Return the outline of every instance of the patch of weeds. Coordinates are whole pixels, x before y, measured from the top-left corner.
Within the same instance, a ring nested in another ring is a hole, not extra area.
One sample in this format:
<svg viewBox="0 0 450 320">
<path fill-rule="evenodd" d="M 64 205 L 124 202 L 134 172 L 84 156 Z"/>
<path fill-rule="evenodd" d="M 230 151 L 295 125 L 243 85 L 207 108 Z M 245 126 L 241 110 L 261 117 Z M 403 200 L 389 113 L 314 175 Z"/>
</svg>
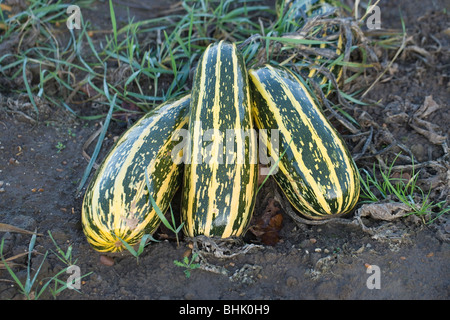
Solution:
<svg viewBox="0 0 450 320">
<path fill-rule="evenodd" d="M 21 292 L 27 300 L 38 299 L 40 297 L 52 280 L 51 279 L 43 285 L 39 291 L 37 289 L 35 286 L 37 277 L 45 260 L 47 256 L 48 252 L 45 253 L 43 258 L 33 277 L 31 273 L 31 257 L 33 252 L 36 239 L 36 234 L 33 234 L 29 244 L 28 255 L 27 272 L 27 276 L 24 284 L 22 282 L 7 263 L 3 255 L 4 239 L 3 237 L 0 246 L 0 252 L 2 261 L 10 275 L 18 286 Z"/>
<path fill-rule="evenodd" d="M 71 278 L 72 282 L 67 281 L 69 280 L 64 281 L 58 278 L 60 275 L 70 273 L 76 268 L 77 268 L 76 264 L 78 260 L 73 258 L 72 253 L 73 248 L 70 244 L 65 252 L 58 244 L 57 244 L 49 229 L 48 233 L 57 251 L 51 250 L 51 251 L 57 258 L 67 266 L 53 277 L 52 278 L 54 281 L 54 287 L 49 286 L 49 291 L 55 299 L 59 293 L 68 288 L 72 289 L 80 293 L 82 293 L 74 287 L 77 282 L 81 281 L 81 279 L 93 273 L 91 272 L 77 278 Z"/>
<path fill-rule="evenodd" d="M 69 128 L 68 127 L 67 132 L 70 137 L 76 137 L 76 134 L 72 132 L 73 131 Z"/>
<path fill-rule="evenodd" d="M 62 106 L 81 119 L 104 119 L 105 114 L 82 116 L 76 114 L 69 105 L 92 101 L 107 105 L 103 97 L 116 93 L 118 102 L 113 111 L 124 114 L 135 112 L 122 107 L 127 104 L 136 106 L 145 113 L 161 102 L 185 93 L 190 87 L 190 75 L 200 56 L 210 43 L 223 39 L 236 43 L 242 51 L 247 67 L 266 62 L 283 65 L 293 70 L 303 70 L 307 65 L 343 66 L 359 74 L 372 65 L 366 57 L 370 56 L 365 46 L 354 45 L 340 53 L 335 50 L 339 33 L 323 37 L 317 36 L 325 30 L 335 30 L 334 26 L 340 26 L 342 21 L 327 19 L 325 28 L 320 22 L 302 30 L 306 22 L 280 8 L 275 11 L 259 2 L 250 0 L 235 2 L 227 0 L 211 1 L 196 1 L 182 0 L 178 9 L 174 14 L 136 22 L 131 19 L 126 26 L 119 28 L 116 17 L 118 13 L 114 10 L 113 1 L 109 1 L 112 34 L 106 35 L 101 44 L 89 21 L 81 21 L 82 29 L 69 31 L 71 36 L 61 39 L 57 29 L 65 21 L 68 4 L 56 1 L 50 5 L 45 0 L 33 0 L 28 9 L 5 20 L 8 32 L 1 36 L 8 39 L 14 33 L 22 34 L 21 43 L 32 36 L 35 45 L 15 56 L 9 54 L 0 58 L 3 73 L 12 80 L 22 76 L 25 81 L 21 89 L 27 93 L 33 105 L 35 94 L 58 106 Z M 39 83 L 29 84 L 27 70 L 36 65 L 40 69 Z M 364 58 L 361 63 L 345 61 L 353 50 L 359 50 Z M 156 35 L 149 47 L 144 46 L 142 40 L 150 34 Z M 117 67 L 123 76 L 113 77 L 105 71 Z M 81 6 L 89 6 L 90 1 L 76 2 Z M 331 49 L 321 50 L 327 43 Z M 98 86 L 106 80 L 108 86 Z M 344 33 L 350 35 L 349 29 Z"/>
<path fill-rule="evenodd" d="M 191 274 L 191 271 L 200 267 L 200 264 L 198 263 L 194 263 L 198 256 L 198 253 L 194 253 L 190 260 L 186 255 L 182 261 L 174 260 L 174 264 L 179 267 L 185 268 L 184 272 L 186 277 L 186 278 L 190 278 Z"/>
<path fill-rule="evenodd" d="M 431 187 L 427 194 L 417 185 L 419 173 L 415 171 L 414 162 L 414 158 L 412 161 L 412 169 L 411 174 L 404 175 L 402 171 L 398 174 L 393 172 L 393 168 L 396 161 L 400 154 L 400 152 L 388 167 L 383 170 L 379 164 L 379 172 L 377 175 L 376 165 L 374 162 L 372 173 L 364 169 L 361 169 L 360 180 L 362 188 L 361 198 L 363 199 L 360 203 L 374 203 L 389 200 L 398 201 L 410 207 L 411 211 L 408 215 L 413 214 L 421 218 L 423 222 L 429 224 L 433 222 L 440 216 L 450 212 L 450 206 L 444 207 L 445 201 L 435 203 L 429 199 Z"/>
<path fill-rule="evenodd" d="M 56 152 L 59 153 L 66 148 L 66 144 L 65 146 L 62 142 L 58 142 L 55 146 L 58 151 Z"/>
<path fill-rule="evenodd" d="M 25 282 L 22 282 L 12 268 L 14 265 L 8 262 L 9 259 L 5 259 L 3 253 L 4 243 L 4 239 L 3 237 L 0 246 L 0 253 L 1 259 L 6 269 L 16 284 L 19 288 L 21 294 L 23 294 L 26 300 L 38 300 L 47 289 L 54 298 L 60 293 L 68 288 L 72 289 L 80 293 L 82 293 L 74 287 L 73 288 L 74 283 L 91 274 L 91 272 L 77 278 L 71 278 L 72 282 L 65 280 L 61 280 L 60 276 L 65 275 L 75 266 L 71 263 L 76 263 L 77 260 L 74 261 L 72 257 L 72 248 L 70 245 L 66 253 L 58 246 L 49 232 L 51 238 L 57 249 L 57 252 L 51 250 L 58 258 L 68 266 L 64 268 L 52 277 L 48 277 L 37 281 L 38 276 L 45 261 L 48 256 L 49 251 L 46 251 L 40 264 L 32 276 L 32 254 L 35 252 L 34 249 L 37 234 L 33 234 L 29 244 L 27 266 L 27 273 Z M 52 282 L 55 286 L 51 286 Z"/>
</svg>

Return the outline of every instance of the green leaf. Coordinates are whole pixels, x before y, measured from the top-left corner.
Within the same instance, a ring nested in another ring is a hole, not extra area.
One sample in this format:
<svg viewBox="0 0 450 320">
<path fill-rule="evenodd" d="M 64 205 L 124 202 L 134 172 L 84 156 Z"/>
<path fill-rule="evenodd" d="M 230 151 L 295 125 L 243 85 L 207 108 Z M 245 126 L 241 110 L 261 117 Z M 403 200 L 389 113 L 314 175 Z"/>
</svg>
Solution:
<svg viewBox="0 0 450 320">
<path fill-rule="evenodd" d="M 181 267 L 185 267 L 185 264 L 177 260 L 175 260 L 173 261 L 176 266 Z"/>
</svg>

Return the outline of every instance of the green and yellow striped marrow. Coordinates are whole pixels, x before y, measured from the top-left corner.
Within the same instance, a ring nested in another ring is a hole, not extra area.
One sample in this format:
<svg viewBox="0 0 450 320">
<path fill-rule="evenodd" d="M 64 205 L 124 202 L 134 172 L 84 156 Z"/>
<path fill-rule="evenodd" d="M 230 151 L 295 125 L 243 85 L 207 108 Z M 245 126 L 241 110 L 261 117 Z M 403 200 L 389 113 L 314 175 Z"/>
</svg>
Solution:
<svg viewBox="0 0 450 320">
<path fill-rule="evenodd" d="M 277 0 L 276 5 L 278 17 L 286 14 L 290 16 L 290 20 L 296 21 L 298 25 L 304 25 L 304 18 L 311 18 L 324 15 L 328 16 L 333 12 L 335 13 L 330 17 L 339 16 L 339 9 L 335 0 Z M 326 57 L 319 55 L 311 56 L 313 63 L 303 67 L 299 66 L 300 72 L 309 80 L 313 80 L 323 87 L 325 95 L 328 95 L 331 91 L 332 84 L 329 79 L 318 71 L 323 66 L 334 75 L 337 84 L 341 84 L 343 72 L 342 66 Z M 323 39 L 328 42 L 318 45 L 318 49 L 326 49 L 334 51 L 337 57 L 342 54 L 344 44 L 342 34 L 339 33 L 339 27 L 336 25 L 330 25 L 318 25 L 311 30 L 307 31 L 308 35 L 313 36 L 318 39 Z M 326 37 L 331 35 L 337 35 L 331 40 Z M 299 27 L 294 25 L 295 29 Z"/>
<path fill-rule="evenodd" d="M 221 41 L 207 47 L 198 64 L 193 82 L 189 129 L 191 140 L 190 157 L 185 165 L 181 213 L 185 235 L 192 237 L 200 235 L 224 238 L 241 236 L 245 232 L 251 218 L 254 206 L 257 176 L 257 156 L 256 133 L 253 128 L 247 70 L 242 57 L 235 45 Z"/>
<path fill-rule="evenodd" d="M 149 191 L 161 211 L 165 212 L 177 189 L 181 186 L 182 180 L 183 165 L 173 161 L 171 154 L 174 147 L 178 142 L 171 138 L 178 129 L 187 128 L 190 102 L 190 94 L 177 100 L 173 100 L 162 104 L 144 116 L 124 133 L 118 140 L 108 154 L 95 174 L 86 191 L 82 206 L 82 226 L 88 241 L 95 250 L 102 252 L 114 252 L 123 250 L 121 239 L 131 245 L 138 243 L 144 234 L 152 234 L 156 229 L 161 221 L 149 201 Z M 145 177 L 145 169 L 147 169 L 151 190 L 148 190 Z"/>
<path fill-rule="evenodd" d="M 273 176 L 293 206 L 306 217 L 313 219 L 323 219 L 349 212 L 355 205 L 358 199 L 360 190 L 359 175 L 355 164 L 345 144 L 314 101 L 301 81 L 290 71 L 284 68 L 267 65 L 249 71 L 249 76 L 253 102 L 252 108 L 256 126 L 260 129 L 266 129 L 268 137 L 267 141 L 269 153 L 275 161 L 285 152 L 278 164 L 278 171 Z M 278 130 L 279 138 L 279 151 L 275 152 L 277 146 L 270 145 L 271 129 Z"/>
<path fill-rule="evenodd" d="M 335 1 L 331 0 L 276 0 L 276 11 L 279 17 L 284 14 L 288 11 L 292 11 L 287 14 L 292 14 L 294 20 L 299 20 L 306 16 L 307 17 L 312 17 L 326 14 L 331 11 L 335 9 Z"/>
</svg>

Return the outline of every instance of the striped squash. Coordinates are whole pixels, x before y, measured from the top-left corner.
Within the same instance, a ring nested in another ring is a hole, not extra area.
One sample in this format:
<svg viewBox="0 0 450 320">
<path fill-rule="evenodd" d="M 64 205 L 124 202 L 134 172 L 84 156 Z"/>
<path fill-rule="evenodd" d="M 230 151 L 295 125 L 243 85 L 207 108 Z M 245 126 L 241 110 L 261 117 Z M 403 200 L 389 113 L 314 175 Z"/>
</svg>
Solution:
<svg viewBox="0 0 450 320">
<path fill-rule="evenodd" d="M 256 126 L 261 129 L 267 129 L 267 134 L 270 138 L 271 129 L 279 130 L 279 151 L 270 152 L 278 146 L 267 145 L 271 157 L 276 161 L 285 152 L 278 164 L 278 170 L 273 176 L 293 206 L 306 217 L 313 219 L 323 219 L 349 212 L 355 205 L 358 199 L 360 190 L 359 181 L 359 175 L 355 164 L 344 142 L 323 114 L 321 109 L 316 104 L 300 80 L 291 72 L 284 68 L 267 65 L 249 71 L 249 76 L 253 102 L 252 109 Z"/>
<path fill-rule="evenodd" d="M 120 238 L 132 246 L 138 243 L 144 234 L 152 234 L 160 224 L 160 219 L 150 204 L 145 175 L 147 168 L 152 195 L 161 211 L 165 212 L 177 189 L 181 186 L 183 166 L 172 160 L 171 153 L 177 141 L 172 141 L 172 136 L 177 129 L 187 128 L 190 102 L 190 95 L 186 95 L 178 100 L 165 102 L 144 116 L 123 134 L 110 151 L 95 174 L 85 193 L 82 208 L 82 225 L 88 241 L 95 250 L 102 252 L 113 252 L 120 251 L 124 248 Z"/>
<path fill-rule="evenodd" d="M 286 10 L 291 10 L 290 14 L 294 14 L 294 19 L 297 20 L 302 19 L 304 16 L 311 17 L 325 14 L 335 8 L 335 1 L 331 0 L 276 0 L 276 11 L 279 16 L 283 15 Z"/>
<path fill-rule="evenodd" d="M 247 70 L 242 57 L 233 43 L 221 42 L 209 45 L 200 59 L 193 82 L 189 130 L 191 139 L 190 158 L 186 160 L 183 186 L 182 205 L 182 217 L 184 232 L 187 236 L 194 237 L 200 235 L 223 238 L 238 237 L 245 232 L 251 218 L 254 206 L 257 174 L 256 132 L 253 128 Z"/>
<path fill-rule="evenodd" d="M 285 14 L 289 15 L 296 23 L 303 25 L 305 17 L 311 18 L 324 15 L 329 15 L 332 11 L 337 9 L 336 0 L 276 0 L 277 13 L 279 17 Z M 330 86 L 332 85 L 327 77 L 321 74 L 317 69 L 325 66 L 328 71 L 332 72 L 338 84 L 342 81 L 343 70 L 341 65 L 333 63 L 327 58 L 319 55 L 310 57 L 314 60 L 313 67 L 310 65 L 300 68 L 300 72 L 308 79 L 312 79 L 323 87 L 325 95 L 330 94 L 331 90 Z M 318 39 L 325 38 L 330 35 L 339 33 L 337 25 L 320 25 L 307 32 Z M 343 50 L 343 38 L 340 33 L 335 40 L 326 39 L 330 43 L 324 43 L 319 45 L 319 49 L 329 49 L 334 50 L 337 56 L 341 55 Z M 339 10 L 334 12 L 339 16 Z M 296 30 L 288 30 L 291 31 L 298 31 Z"/>
</svg>

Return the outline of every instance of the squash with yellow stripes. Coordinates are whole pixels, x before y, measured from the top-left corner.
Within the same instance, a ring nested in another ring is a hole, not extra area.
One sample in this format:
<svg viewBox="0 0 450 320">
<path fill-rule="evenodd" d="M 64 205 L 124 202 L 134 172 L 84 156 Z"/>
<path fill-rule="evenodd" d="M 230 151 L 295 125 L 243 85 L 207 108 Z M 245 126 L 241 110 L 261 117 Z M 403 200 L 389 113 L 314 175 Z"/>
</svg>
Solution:
<svg viewBox="0 0 450 320">
<path fill-rule="evenodd" d="M 326 14 L 336 9 L 336 5 L 335 7 L 336 0 L 276 0 L 276 11 L 279 17 L 287 11 L 292 11 L 287 14 L 292 14 L 294 20 L 299 20 L 305 17 L 312 17 Z"/>
<path fill-rule="evenodd" d="M 354 207 L 358 199 L 360 190 L 359 175 L 355 164 L 344 142 L 329 122 L 297 76 L 285 68 L 267 65 L 249 71 L 250 84 L 253 100 L 252 108 L 256 126 L 261 129 L 266 129 L 268 137 L 268 149 L 271 156 L 276 162 L 279 156 L 284 155 L 278 162 L 278 171 L 274 174 L 274 178 L 293 206 L 303 215 L 312 219 L 323 219 L 347 213 Z M 271 130 L 278 130 L 279 140 L 278 146 L 270 144 Z"/>
<path fill-rule="evenodd" d="M 312 35 L 317 39 L 323 39 L 328 43 L 323 43 L 318 46 L 311 45 L 313 50 L 314 46 L 318 50 L 328 50 L 326 57 L 319 54 L 309 56 L 313 63 L 303 66 L 299 65 L 300 71 L 308 80 L 313 80 L 323 87 L 324 94 L 329 96 L 333 84 L 329 79 L 318 71 L 325 67 L 327 71 L 331 72 L 335 79 L 337 84 L 341 84 L 343 76 L 343 69 L 338 58 L 343 52 L 344 47 L 343 36 L 340 34 L 338 25 L 328 23 L 324 23 L 307 30 L 307 35 Z M 298 30 L 298 25 L 305 25 L 305 18 L 311 19 L 323 16 L 329 18 L 340 16 L 339 2 L 335 0 L 276 0 L 276 11 L 279 17 L 285 15 L 289 16 L 289 20 L 295 21 L 297 24 L 292 24 L 293 30 L 285 30 L 285 32 L 292 32 Z"/>
<path fill-rule="evenodd" d="M 187 129 L 190 101 L 190 94 L 177 100 L 165 102 L 144 116 L 122 135 L 108 154 L 96 172 L 86 191 L 82 206 L 82 226 L 88 241 L 94 249 L 100 252 L 114 252 L 123 250 L 124 246 L 121 239 L 132 246 L 138 243 L 144 234 L 152 234 L 159 225 L 160 220 L 149 199 L 149 191 L 162 212 L 165 212 L 177 189 L 181 186 L 183 166 L 172 159 L 172 151 L 178 142 L 172 139 L 172 135 L 182 128 Z M 148 190 L 145 175 L 147 169 L 150 190 Z"/>
<path fill-rule="evenodd" d="M 221 41 L 208 46 L 199 61 L 193 81 L 191 111 L 189 120 L 190 144 L 190 157 L 186 159 L 182 200 L 182 217 L 184 232 L 187 236 L 194 237 L 200 235 L 219 238 L 238 237 L 245 233 L 253 212 L 255 198 L 257 174 L 257 159 L 256 132 L 253 128 L 247 70 L 242 57 L 234 44 Z"/>
</svg>

